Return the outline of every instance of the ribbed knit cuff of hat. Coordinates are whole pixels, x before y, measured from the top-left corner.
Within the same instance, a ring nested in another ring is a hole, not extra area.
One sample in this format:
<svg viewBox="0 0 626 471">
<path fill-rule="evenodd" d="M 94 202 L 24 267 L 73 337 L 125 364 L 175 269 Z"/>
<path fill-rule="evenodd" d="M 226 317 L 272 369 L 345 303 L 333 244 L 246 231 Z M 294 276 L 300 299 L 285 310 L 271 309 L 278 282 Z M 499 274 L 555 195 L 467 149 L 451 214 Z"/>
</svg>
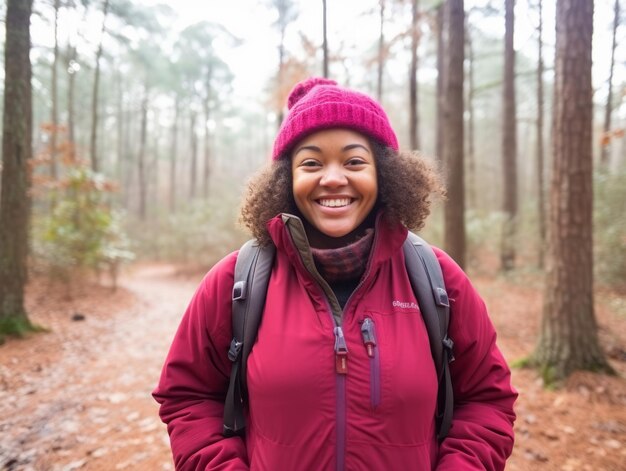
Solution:
<svg viewBox="0 0 626 471">
<path fill-rule="evenodd" d="M 399 147 L 396 135 L 385 112 L 379 103 L 370 97 L 357 91 L 341 87 L 333 80 L 316 77 L 312 77 L 297 84 L 291 92 L 288 98 L 288 112 L 282 124 L 274 142 L 273 155 L 274 160 L 285 157 L 296 143 L 308 135 L 323 129 L 342 128 L 351 129 L 370 137 L 397 151 Z"/>
</svg>

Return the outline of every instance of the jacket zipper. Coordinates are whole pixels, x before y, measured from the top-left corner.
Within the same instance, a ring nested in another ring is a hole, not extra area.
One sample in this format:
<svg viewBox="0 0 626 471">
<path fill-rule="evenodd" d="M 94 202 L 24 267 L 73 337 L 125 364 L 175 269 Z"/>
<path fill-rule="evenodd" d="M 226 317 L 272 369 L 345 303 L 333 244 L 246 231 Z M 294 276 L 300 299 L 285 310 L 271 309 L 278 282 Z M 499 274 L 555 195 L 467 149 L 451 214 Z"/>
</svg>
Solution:
<svg viewBox="0 0 626 471">
<path fill-rule="evenodd" d="M 335 340 L 335 356 L 336 372 L 340 375 L 347 375 L 347 364 L 348 350 L 346 342 L 341 325 L 334 328 Z"/>
<path fill-rule="evenodd" d="M 347 368 L 348 350 L 343 331 L 341 326 L 336 325 L 334 329 L 335 339 L 335 359 L 336 381 L 336 423 L 337 427 L 336 432 L 337 447 L 336 466 L 336 471 L 343 471 L 345 466 L 346 426 L 347 428 L 346 405 L 346 382 Z"/>
<path fill-rule="evenodd" d="M 311 269 L 307 269 L 320 286 L 327 299 L 328 311 L 334 324 L 335 344 L 336 393 L 336 408 L 337 442 L 336 471 L 343 471 L 345 467 L 345 453 L 347 420 L 346 411 L 347 407 L 346 402 L 346 383 L 348 352 L 347 346 L 342 328 L 342 316 L 354 295 L 362 286 L 369 275 L 371 268 L 371 257 L 368 261 L 364 275 L 355 289 L 348 299 L 342 311 L 336 316 L 331 306 L 330 298 L 335 296 L 328 284 L 319 273 L 313 264 Z M 374 239 L 372 245 L 372 251 L 376 248 L 379 233 L 375 230 Z M 289 231 L 292 242 L 298 251 L 301 252 L 299 247 L 295 242 L 290 230 Z M 298 219 L 300 226 L 298 229 L 304 231 L 301 221 Z M 305 269 L 307 264 L 303 262 Z"/>
<path fill-rule="evenodd" d="M 332 319 L 335 325 L 334 333 L 336 338 L 335 347 L 335 359 L 337 376 L 336 380 L 337 430 L 337 454 L 336 471 L 343 471 L 345 467 L 345 457 L 346 435 L 347 421 L 346 410 L 347 406 L 346 401 L 346 383 L 348 352 L 341 324 L 333 314 L 329 304 L 329 310 Z M 368 261 L 364 275 L 346 302 L 342 314 L 349 305 L 354 295 L 364 284 L 364 280 L 368 278 L 371 267 L 371 259 Z M 377 233 L 375 233 L 372 248 L 373 250 L 377 241 Z M 370 366 L 379 370 L 379 366 Z M 378 402 L 380 402 L 380 393 L 378 393 Z M 326 284 L 322 277 L 322 283 Z"/>
<path fill-rule="evenodd" d="M 345 346 L 345 339 L 341 325 L 332 314 L 332 310 L 329 310 L 335 324 L 335 329 L 336 341 L 335 345 L 336 365 L 339 359 L 345 367 L 342 371 L 336 366 L 337 375 L 336 385 L 337 409 L 337 454 L 336 471 L 343 471 L 345 467 L 345 457 L 346 435 L 347 422 L 346 409 L 346 391 L 347 357 L 348 351 L 346 345 L 345 352 L 339 357 L 337 347 L 342 343 L 337 339 L 342 338 Z M 349 305 L 355 293 L 363 286 L 364 282 L 369 276 L 371 268 L 371 257 L 366 266 L 365 272 L 358 284 L 346 302 L 342 314 Z M 378 233 L 376 230 L 372 244 L 372 251 L 376 248 Z M 325 284 L 326 282 L 322 279 Z"/>
<path fill-rule="evenodd" d="M 375 325 L 372 319 L 368 317 L 366 317 L 361 325 L 361 331 L 363 340 L 370 362 L 370 397 L 372 409 L 378 407 L 380 403 L 381 397 L 380 368 L 380 363 L 379 350 L 377 347 Z"/>
<path fill-rule="evenodd" d="M 347 360 L 348 352 L 341 325 L 332 314 L 332 310 L 330 309 L 331 316 L 336 326 L 334 330 L 336 338 L 335 348 L 337 380 L 336 382 L 337 408 L 337 454 L 336 471 L 343 471 L 345 467 L 345 457 L 346 435 L 347 420 L 346 413 L 346 390 Z M 364 282 L 368 277 L 371 269 L 371 257 L 367 264 L 365 272 L 358 284 L 346 302 L 342 314 L 349 305 L 355 293 L 363 286 Z M 379 233 L 375 232 L 372 244 L 372 252 L 377 244 L 378 234 Z M 341 345 L 345 345 L 345 353 L 337 348 Z M 380 400 L 380 395 L 378 392 L 378 403 Z M 326 284 L 325 279 L 321 281 Z M 380 368 L 375 366 L 372 368 Z"/>
</svg>

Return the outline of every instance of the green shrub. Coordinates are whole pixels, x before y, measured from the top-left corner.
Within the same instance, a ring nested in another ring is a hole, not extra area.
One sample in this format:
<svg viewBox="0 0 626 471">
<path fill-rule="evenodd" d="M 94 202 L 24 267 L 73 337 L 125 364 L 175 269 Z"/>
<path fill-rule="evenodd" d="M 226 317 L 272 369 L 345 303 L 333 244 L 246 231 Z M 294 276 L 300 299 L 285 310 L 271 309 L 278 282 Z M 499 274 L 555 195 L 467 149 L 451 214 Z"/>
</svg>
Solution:
<svg viewBox="0 0 626 471">
<path fill-rule="evenodd" d="M 117 264 L 133 258 L 133 254 L 128 250 L 129 242 L 122 229 L 121 213 L 114 211 L 106 201 L 107 195 L 113 189 L 112 184 L 101 175 L 83 167 L 73 167 L 68 170 L 67 177 L 63 182 L 62 189 L 56 196 L 56 202 L 50 214 L 36 219 L 34 225 L 34 250 L 36 258 L 45 265 L 49 272 L 67 281 L 74 270 L 83 268 L 99 271 L 106 268 L 115 273 Z"/>
</svg>

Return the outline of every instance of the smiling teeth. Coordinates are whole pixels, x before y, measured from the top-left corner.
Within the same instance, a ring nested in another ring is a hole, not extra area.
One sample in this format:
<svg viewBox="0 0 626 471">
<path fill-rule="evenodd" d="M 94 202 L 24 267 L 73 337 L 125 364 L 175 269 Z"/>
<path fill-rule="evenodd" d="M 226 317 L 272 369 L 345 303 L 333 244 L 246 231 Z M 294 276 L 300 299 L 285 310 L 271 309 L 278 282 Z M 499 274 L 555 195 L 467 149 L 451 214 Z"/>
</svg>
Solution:
<svg viewBox="0 0 626 471">
<path fill-rule="evenodd" d="M 348 198 L 345 198 L 341 199 L 327 199 L 319 200 L 319 204 L 326 207 L 339 207 L 346 206 L 350 204 L 350 199 Z"/>
</svg>

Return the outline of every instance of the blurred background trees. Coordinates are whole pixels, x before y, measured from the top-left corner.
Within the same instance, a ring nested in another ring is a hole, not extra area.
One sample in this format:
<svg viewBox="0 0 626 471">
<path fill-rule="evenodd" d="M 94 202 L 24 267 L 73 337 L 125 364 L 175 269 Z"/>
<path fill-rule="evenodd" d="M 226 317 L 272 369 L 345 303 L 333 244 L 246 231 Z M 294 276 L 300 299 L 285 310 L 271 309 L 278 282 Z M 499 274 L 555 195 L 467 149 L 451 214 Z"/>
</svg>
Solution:
<svg viewBox="0 0 626 471">
<path fill-rule="evenodd" d="M 31 222 L 31 267 L 55 273 L 110 269 L 131 258 L 164 260 L 208 266 L 248 237 L 236 224 L 242 189 L 248 177 L 268 160 L 273 138 L 284 115 L 286 98 L 293 84 L 309 75 L 323 75 L 380 98 L 405 149 L 417 149 L 439 166 L 449 185 L 447 202 L 439 204 L 425 230 L 427 239 L 445 248 L 472 273 L 537 272 L 555 255 L 546 253 L 549 210 L 559 198 L 548 203 L 549 181 L 555 181 L 555 131 L 550 130 L 555 108 L 555 23 L 560 2 L 472 0 L 372 0 L 357 2 L 250 0 L 219 5 L 149 0 L 34 0 L 31 27 L 33 147 L 32 182 L 33 212 L 14 210 Z M 592 267 L 596 284 L 623 287 L 626 280 L 626 71 L 624 7 L 618 1 L 594 3 L 593 93 L 584 111 L 589 113 L 590 154 L 594 194 L 585 196 L 585 204 L 593 204 Z M 3 209 L 11 200 L 5 194 L 16 181 L 10 163 L 16 154 L 3 148 Z M 26 106 L 6 105 L 11 86 L 5 85 L 5 132 L 22 120 Z M 4 216 L 0 233 L 13 231 L 21 216 Z M 7 31 L 15 24 L 7 16 Z"/>
</svg>

